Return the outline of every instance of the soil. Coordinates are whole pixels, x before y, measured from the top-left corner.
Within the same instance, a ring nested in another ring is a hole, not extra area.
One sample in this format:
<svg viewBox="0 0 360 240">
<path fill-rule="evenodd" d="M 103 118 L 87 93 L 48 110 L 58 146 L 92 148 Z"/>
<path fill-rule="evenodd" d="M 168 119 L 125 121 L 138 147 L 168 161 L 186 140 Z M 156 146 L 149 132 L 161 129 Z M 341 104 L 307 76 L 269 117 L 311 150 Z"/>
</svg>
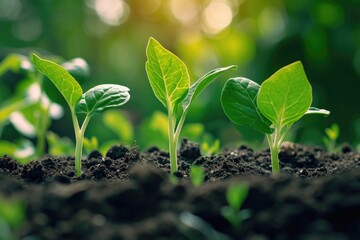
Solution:
<svg viewBox="0 0 360 240">
<path fill-rule="evenodd" d="M 114 240 L 118 239 L 133 240 L 162 239 L 166 240 L 239 239 L 259 240 L 276 239 L 320 239 L 333 240 L 360 239 L 360 154 L 352 151 L 351 147 L 345 145 L 339 153 L 329 153 L 320 148 L 289 143 L 284 144 L 280 153 L 280 158 L 282 173 L 277 176 L 271 176 L 270 156 L 268 148 L 257 153 L 246 146 L 240 146 L 236 149 L 226 149 L 214 156 L 201 156 L 198 144 L 186 140 L 182 141 L 179 153 L 179 171 L 174 174 L 178 181 L 174 184 L 174 177 L 170 177 L 169 154 L 154 147 L 141 153 L 136 147 L 130 148 L 121 145 L 112 147 L 105 156 L 95 151 L 83 160 L 83 173 L 81 177 L 76 177 L 73 169 L 74 161 L 73 157 L 59 157 L 47 156 L 40 160 L 22 166 L 8 156 L 0 157 L 0 196 L 20 199 L 26 205 L 26 218 L 21 226 L 13 231 L 15 239 L 32 240 L 59 239 Z M 228 187 L 236 182 L 243 182 L 249 186 L 249 193 L 242 207 L 250 213 L 239 230 L 234 229 L 221 215 L 220 209 L 227 204 L 225 194 Z M 189 166 L 192 164 L 204 166 L 206 175 L 204 184 L 199 187 L 193 187 L 189 177 Z"/>
</svg>

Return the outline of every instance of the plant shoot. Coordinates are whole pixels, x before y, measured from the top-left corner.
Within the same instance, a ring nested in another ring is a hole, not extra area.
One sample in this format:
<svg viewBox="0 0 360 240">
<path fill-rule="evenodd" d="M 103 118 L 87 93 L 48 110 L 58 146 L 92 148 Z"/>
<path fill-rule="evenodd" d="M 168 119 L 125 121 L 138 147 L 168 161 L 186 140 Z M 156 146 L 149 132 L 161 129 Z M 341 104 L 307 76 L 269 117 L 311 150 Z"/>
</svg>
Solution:
<svg viewBox="0 0 360 240">
<path fill-rule="evenodd" d="M 222 91 L 221 102 L 225 113 L 234 124 L 241 125 L 247 125 L 265 134 L 270 147 L 271 157 L 272 173 L 276 174 L 280 172 L 280 168 L 278 156 L 282 142 L 283 142 L 287 133 L 293 124 L 306 114 L 316 114 L 329 115 L 329 111 L 322 109 L 315 108 L 310 106 L 312 102 L 312 88 L 307 78 L 301 62 L 298 61 L 280 69 L 266 80 L 260 85 L 253 81 L 245 78 L 232 78 L 227 81 Z"/>
<path fill-rule="evenodd" d="M 78 82 L 72 77 L 70 73 L 61 66 L 53 62 L 41 58 L 34 54 L 33 55 L 33 60 L 35 68 L 50 79 L 61 93 L 65 99 L 70 109 L 75 133 L 76 144 L 75 149 L 75 172 L 76 176 L 81 176 L 81 161 L 84 136 L 85 131 L 91 118 L 92 117 L 100 114 L 106 110 L 111 108 L 118 107 L 126 103 L 130 99 L 129 88 L 120 85 L 110 84 L 105 84 L 96 86 L 84 93 Z M 80 127 L 77 115 L 79 113 L 85 114 L 85 118 Z"/>
<path fill-rule="evenodd" d="M 146 52 L 147 56 L 146 69 L 150 84 L 155 95 L 167 110 L 168 120 L 168 128 L 169 148 L 171 171 L 173 173 L 178 170 L 177 161 L 177 146 L 181 130 L 191 103 L 215 78 L 225 71 L 236 68 L 235 66 L 231 66 L 215 69 L 209 72 L 203 76 L 192 85 L 190 87 L 190 79 L 186 65 L 175 55 L 166 49 L 158 42 L 154 38 L 150 38 L 147 47 Z"/>
</svg>

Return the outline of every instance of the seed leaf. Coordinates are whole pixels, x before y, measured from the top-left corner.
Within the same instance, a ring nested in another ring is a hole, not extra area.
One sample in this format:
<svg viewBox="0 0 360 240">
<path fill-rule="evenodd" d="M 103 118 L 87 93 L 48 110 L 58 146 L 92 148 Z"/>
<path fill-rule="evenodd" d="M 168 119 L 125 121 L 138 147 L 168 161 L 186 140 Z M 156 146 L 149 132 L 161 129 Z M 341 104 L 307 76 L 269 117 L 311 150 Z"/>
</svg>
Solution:
<svg viewBox="0 0 360 240">
<path fill-rule="evenodd" d="M 245 78 L 232 78 L 227 81 L 222 91 L 221 98 L 221 102 L 225 113 L 232 122 L 238 125 L 246 125 L 251 127 L 261 132 L 266 133 L 271 133 L 272 129 L 270 128 L 271 122 L 262 115 L 259 110 L 257 106 L 256 100 L 260 85 L 253 81 Z"/>
<path fill-rule="evenodd" d="M 39 71 L 45 75 L 51 80 L 61 93 L 67 102 L 69 106 L 73 108 L 82 96 L 82 89 L 78 82 L 61 66 L 55 63 L 48 60 L 43 59 L 34 54 L 33 55 L 33 62 L 35 66 Z"/>
<path fill-rule="evenodd" d="M 151 86 L 153 90 L 155 95 L 161 102 L 166 108 L 174 110 L 176 107 L 184 98 L 189 89 L 190 81 L 189 75 L 185 64 L 175 55 L 166 49 L 158 42 L 154 39 L 150 38 L 147 46 L 146 53 L 148 59 L 146 63 L 146 70 L 149 80 Z"/>
<path fill-rule="evenodd" d="M 104 85 L 99 85 L 92 88 L 83 94 L 80 100 L 76 106 L 76 113 L 84 113 L 93 116 L 98 115 L 108 109 L 118 107 L 126 103 L 130 98 L 129 89 L 123 86 L 114 84 L 102 84 Z"/>
<path fill-rule="evenodd" d="M 183 110 L 185 110 L 189 107 L 191 103 L 208 85 L 222 73 L 230 69 L 236 69 L 236 65 L 232 65 L 227 67 L 214 69 L 210 71 L 203 76 L 194 83 L 190 88 L 185 98 L 182 102 L 182 106 Z"/>
<path fill-rule="evenodd" d="M 312 91 L 311 86 L 307 79 L 306 75 L 301 62 L 297 61 L 280 69 L 269 78 L 263 82 L 258 93 L 257 102 L 260 112 L 276 126 L 281 128 L 287 125 L 291 125 L 302 117 L 306 113 L 310 106 L 312 101 Z"/>
</svg>

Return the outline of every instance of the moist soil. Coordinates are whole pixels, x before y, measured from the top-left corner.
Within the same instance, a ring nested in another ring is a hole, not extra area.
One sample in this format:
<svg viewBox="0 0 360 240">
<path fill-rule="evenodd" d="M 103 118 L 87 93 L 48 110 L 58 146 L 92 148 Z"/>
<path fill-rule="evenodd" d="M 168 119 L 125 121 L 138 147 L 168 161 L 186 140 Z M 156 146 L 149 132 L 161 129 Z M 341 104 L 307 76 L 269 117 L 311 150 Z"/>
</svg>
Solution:
<svg viewBox="0 0 360 240">
<path fill-rule="evenodd" d="M 103 157 L 97 150 L 82 160 L 83 175 L 75 177 L 73 157 L 60 157 L 47 156 L 40 160 L 21 166 L 13 159 L 7 156 L 0 157 L 0 193 L 2 197 L 20 199 L 26 206 L 26 216 L 22 225 L 13 231 L 15 239 L 34 240 L 52 239 L 67 240 L 78 239 L 94 240 L 123 239 L 128 240 L 167 239 L 171 240 L 236 239 L 264 240 L 271 239 L 320 239 L 333 240 L 360 239 L 360 154 L 344 145 L 339 153 L 329 153 L 318 147 L 300 145 L 286 142 L 279 153 L 282 173 L 276 176 L 271 176 L 270 155 L 268 149 L 257 152 L 246 146 L 240 146 L 235 149 L 227 149 L 213 156 L 201 156 L 198 144 L 186 140 L 182 141 L 179 153 L 179 171 L 170 176 L 169 154 L 155 147 L 141 153 L 136 147 L 114 146 Z M 225 194 L 228 187 L 239 182 L 246 183 L 249 187 L 249 193 L 242 207 L 248 211 L 248 218 L 244 220 L 240 229 L 236 230 L 221 216 L 220 209 L 227 204 Z M 194 187 L 190 180 L 188 167 L 192 164 L 204 166 L 206 175 L 204 183 L 199 187 Z"/>
</svg>

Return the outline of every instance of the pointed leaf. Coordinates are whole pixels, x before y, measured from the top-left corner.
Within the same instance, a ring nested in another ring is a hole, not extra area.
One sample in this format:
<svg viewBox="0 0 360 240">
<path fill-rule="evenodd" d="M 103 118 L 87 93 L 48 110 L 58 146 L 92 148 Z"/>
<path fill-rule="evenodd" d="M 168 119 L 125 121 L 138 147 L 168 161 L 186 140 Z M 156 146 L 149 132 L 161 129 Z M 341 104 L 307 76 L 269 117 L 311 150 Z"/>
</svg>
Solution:
<svg viewBox="0 0 360 240">
<path fill-rule="evenodd" d="M 244 78 L 232 78 L 227 81 L 222 91 L 221 98 L 221 103 L 225 113 L 230 120 L 234 123 L 238 125 L 246 125 L 251 127 L 261 132 L 266 133 L 271 133 L 272 129 L 270 128 L 271 122 L 262 115 L 258 109 L 256 101 L 257 96 L 260 86 L 255 82 L 251 80 Z"/>
<path fill-rule="evenodd" d="M 73 108 L 77 102 L 78 102 L 82 95 L 82 89 L 78 82 L 61 66 L 55 63 L 48 60 L 43 59 L 34 54 L 33 55 L 33 61 L 34 65 L 39 71 L 45 75 L 51 80 L 61 93 L 63 95 L 69 106 Z"/>
<path fill-rule="evenodd" d="M 205 89 L 208 85 L 222 73 L 230 69 L 236 69 L 236 65 L 234 65 L 222 68 L 218 68 L 210 71 L 203 76 L 192 85 L 189 90 L 186 97 L 185 98 L 182 103 L 182 106 L 183 110 L 187 109 L 190 105 L 193 100 Z"/>
<path fill-rule="evenodd" d="M 80 100 L 76 106 L 76 113 L 84 113 L 93 116 L 100 114 L 106 110 L 112 108 L 120 106 L 126 103 L 130 99 L 129 88 L 119 85 L 111 84 L 103 84 L 92 88 L 82 95 Z"/>
<path fill-rule="evenodd" d="M 161 102 L 166 108 L 174 109 L 185 97 L 190 85 L 190 81 L 187 69 L 184 63 L 175 55 L 166 49 L 158 42 L 154 39 L 150 38 L 147 46 L 146 53 L 148 59 L 146 63 L 146 70 L 150 83 L 155 95 Z"/>
<path fill-rule="evenodd" d="M 297 61 L 280 69 L 269 78 L 262 83 L 258 95 L 257 102 L 260 112 L 276 126 L 281 128 L 286 125 L 291 125 L 302 117 L 310 107 L 312 100 L 312 91 L 311 86 L 307 79 L 306 75 L 301 62 Z"/>
<path fill-rule="evenodd" d="M 331 112 L 325 109 L 322 109 L 314 107 L 310 107 L 305 113 L 306 114 L 318 114 L 328 116 L 330 113 Z"/>
</svg>

